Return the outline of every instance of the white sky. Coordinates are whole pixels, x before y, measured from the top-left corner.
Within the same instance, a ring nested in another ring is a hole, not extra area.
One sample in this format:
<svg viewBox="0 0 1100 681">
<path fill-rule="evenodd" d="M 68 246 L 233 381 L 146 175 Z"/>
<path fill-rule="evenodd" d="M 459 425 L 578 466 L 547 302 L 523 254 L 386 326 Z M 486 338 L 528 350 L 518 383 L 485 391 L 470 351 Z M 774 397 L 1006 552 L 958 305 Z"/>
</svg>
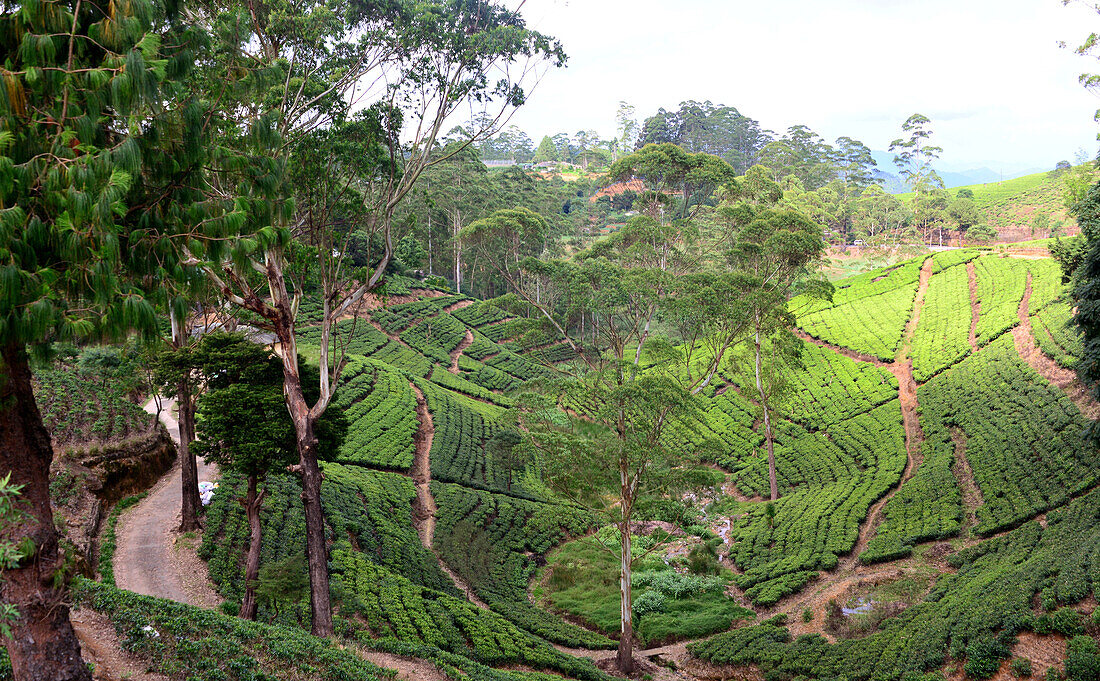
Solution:
<svg viewBox="0 0 1100 681">
<path fill-rule="evenodd" d="M 1100 101 L 1076 82 L 1081 71 L 1100 70 L 1100 63 L 1056 46 L 1060 39 L 1074 47 L 1092 30 L 1100 30 L 1100 17 L 1083 4 L 1063 6 L 1061 0 L 685 0 L 528 0 L 522 10 L 531 27 L 561 39 L 570 58 L 566 68 L 550 71 L 512 120 L 538 143 L 541 135 L 595 128 L 602 137 L 614 137 L 614 116 L 620 99 L 636 106 L 639 123 L 662 106 L 671 110 L 687 99 L 730 105 L 779 133 L 791 124 L 804 123 L 830 141 L 843 134 L 859 139 L 874 149 L 885 150 L 908 115 L 917 111 L 933 119 L 934 141 L 944 148 L 942 167 L 962 169 L 986 165 L 995 170 L 1053 166 L 1059 159 L 1071 159 L 1077 149 L 1095 150 L 1097 126 L 1091 119 Z"/>
</svg>

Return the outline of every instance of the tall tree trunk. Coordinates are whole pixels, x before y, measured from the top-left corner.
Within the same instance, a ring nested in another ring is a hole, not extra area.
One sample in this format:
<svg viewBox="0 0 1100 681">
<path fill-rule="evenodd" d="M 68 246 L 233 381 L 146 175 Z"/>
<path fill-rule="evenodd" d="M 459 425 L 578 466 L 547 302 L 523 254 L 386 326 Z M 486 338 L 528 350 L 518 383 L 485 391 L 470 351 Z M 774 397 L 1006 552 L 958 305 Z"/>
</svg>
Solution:
<svg viewBox="0 0 1100 681">
<path fill-rule="evenodd" d="M 770 500 L 775 502 L 778 498 L 776 463 L 774 453 L 774 439 L 770 421 L 770 417 L 766 391 L 763 386 L 762 373 L 762 357 L 760 332 L 759 326 L 754 336 L 755 346 L 755 378 L 763 412 L 768 460 L 768 467 L 770 494 Z"/>
<path fill-rule="evenodd" d="M 21 560 L 17 567 L 5 571 L 0 584 L 0 601 L 14 605 L 20 616 L 11 624 L 12 636 L 3 640 L 12 664 L 15 678 L 39 681 L 91 681 L 91 675 L 81 657 L 79 644 L 71 624 L 63 586 L 54 577 L 64 575 L 49 495 L 49 472 L 52 456 L 50 437 L 44 426 L 32 392 L 31 374 L 23 345 L 0 345 L 0 475 L 11 474 L 11 483 L 21 486 L 17 507 L 28 514 L 25 518 L 0 532 L 0 540 L 16 543 L 32 542 L 33 552 Z"/>
<path fill-rule="evenodd" d="M 193 531 L 201 527 L 198 516 L 201 505 L 198 486 L 197 461 L 189 446 L 195 439 L 195 406 L 193 400 L 193 389 L 190 376 L 185 374 L 177 385 L 177 396 L 178 418 L 180 441 L 178 449 L 181 465 L 181 480 L 182 496 L 180 532 Z M 182 350 L 189 340 L 185 321 L 172 312 L 170 316 L 172 343 L 177 352 Z"/>
<path fill-rule="evenodd" d="M 453 229 L 455 245 L 455 274 L 456 292 L 461 294 L 462 290 L 461 255 L 461 245 L 457 237 L 459 231 L 461 226 L 461 214 L 457 207 L 453 214 Z"/>
<path fill-rule="evenodd" d="M 620 583 L 621 601 L 621 631 L 617 655 L 617 667 L 624 674 L 632 674 L 634 667 L 632 654 L 633 643 L 631 572 L 631 546 L 630 521 L 628 517 L 624 515 L 624 521 L 620 523 L 621 545 Z"/>
<path fill-rule="evenodd" d="M 321 495 L 322 476 L 316 455 L 318 442 L 311 420 L 304 435 L 299 435 L 298 445 L 303 489 L 302 494 L 306 523 L 307 553 L 311 590 L 311 613 L 312 617 L 311 634 L 320 637 L 331 637 L 334 632 L 329 583 L 328 560 Z"/>
<path fill-rule="evenodd" d="M 264 496 L 263 492 L 257 493 L 258 481 L 258 476 L 253 474 L 248 476 L 248 486 L 247 495 L 242 504 L 245 508 L 250 530 L 250 544 L 245 567 L 245 593 L 239 613 L 240 618 L 251 620 L 255 620 L 257 612 L 256 588 L 258 579 L 262 541 L 262 526 L 260 520 L 260 511 Z"/>
<path fill-rule="evenodd" d="M 181 463 L 181 476 L 182 496 L 180 532 L 198 530 L 201 526 L 198 515 L 201 502 L 198 490 L 197 460 L 189 445 L 195 440 L 195 407 L 189 378 L 182 378 L 177 387 L 178 422 L 180 435 L 179 452 Z"/>
</svg>

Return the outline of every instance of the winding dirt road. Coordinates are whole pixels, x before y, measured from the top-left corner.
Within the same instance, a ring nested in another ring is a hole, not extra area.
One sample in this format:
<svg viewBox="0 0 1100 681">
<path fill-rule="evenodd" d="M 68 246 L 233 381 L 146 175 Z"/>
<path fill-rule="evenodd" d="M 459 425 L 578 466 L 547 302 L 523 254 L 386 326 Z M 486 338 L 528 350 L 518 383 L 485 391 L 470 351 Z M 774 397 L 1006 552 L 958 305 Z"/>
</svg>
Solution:
<svg viewBox="0 0 1100 681">
<path fill-rule="evenodd" d="M 115 580 L 118 587 L 141 594 L 165 598 L 201 607 L 216 607 L 221 601 L 208 582 L 206 569 L 194 552 L 197 540 L 178 533 L 182 500 L 180 462 L 176 464 L 149 492 L 145 499 L 121 515 L 116 531 L 117 547 L 114 559 Z M 179 444 L 179 426 L 172 414 L 173 400 L 165 400 L 159 417 L 175 443 Z M 216 479 L 218 468 L 199 459 L 198 476 L 200 481 Z M 153 399 L 142 407 L 149 413 L 157 413 Z"/>
</svg>

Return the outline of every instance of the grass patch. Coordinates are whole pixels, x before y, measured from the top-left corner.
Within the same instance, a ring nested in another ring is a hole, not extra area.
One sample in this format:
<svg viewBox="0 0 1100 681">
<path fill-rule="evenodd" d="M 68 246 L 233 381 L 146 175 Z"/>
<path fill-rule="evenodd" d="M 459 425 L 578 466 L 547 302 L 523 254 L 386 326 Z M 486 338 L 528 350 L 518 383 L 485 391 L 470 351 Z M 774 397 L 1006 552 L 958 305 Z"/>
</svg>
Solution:
<svg viewBox="0 0 1100 681">
<path fill-rule="evenodd" d="M 684 559 L 676 559 L 667 564 L 659 550 L 636 562 L 632 589 L 635 633 L 645 647 L 686 639 L 697 638 L 728 629 L 738 620 L 754 618 L 754 612 L 739 606 L 725 594 L 726 580 L 719 577 L 687 573 Z M 610 635 L 615 635 L 619 629 L 619 562 L 617 557 L 602 547 L 592 537 L 566 543 L 548 556 L 544 574 L 544 595 L 554 607 L 569 614 Z M 636 543 L 642 553 L 652 546 L 653 539 L 638 536 Z"/>
</svg>

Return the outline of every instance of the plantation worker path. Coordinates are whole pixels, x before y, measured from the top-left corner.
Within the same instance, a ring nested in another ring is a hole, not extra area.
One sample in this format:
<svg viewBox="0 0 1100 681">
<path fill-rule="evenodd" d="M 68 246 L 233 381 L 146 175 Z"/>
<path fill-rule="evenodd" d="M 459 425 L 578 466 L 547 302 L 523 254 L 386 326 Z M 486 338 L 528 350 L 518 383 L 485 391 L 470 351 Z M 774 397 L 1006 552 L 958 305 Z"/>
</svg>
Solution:
<svg viewBox="0 0 1100 681">
<path fill-rule="evenodd" d="M 117 587 L 141 594 L 174 600 L 196 606 L 214 608 L 222 601 L 208 581 L 206 567 L 195 553 L 196 539 L 178 533 L 182 500 L 180 463 L 178 459 L 174 466 L 149 492 L 147 497 L 120 516 L 116 532 L 117 546 L 113 562 Z M 177 445 L 180 441 L 179 426 L 172 413 L 175 400 L 163 400 L 159 418 Z M 218 476 L 218 468 L 199 459 L 197 463 L 199 480 L 212 480 Z M 156 413 L 156 403 L 151 399 L 143 407 L 148 413 Z"/>
<path fill-rule="evenodd" d="M 430 464 L 430 454 L 435 430 L 432 418 L 423 393 L 414 383 L 409 382 L 416 398 L 416 410 L 419 424 L 415 439 L 414 461 L 410 473 L 416 487 L 416 499 L 413 511 L 413 517 L 416 528 L 424 548 L 431 550 L 436 522 L 437 505 L 430 490 L 431 475 Z"/>
<path fill-rule="evenodd" d="M 917 397 L 917 384 L 914 376 L 910 352 L 934 266 L 931 258 L 926 258 L 921 269 L 911 315 L 907 323 L 894 360 L 890 365 L 852 352 L 842 353 L 854 359 L 884 367 L 897 378 L 899 389 L 898 395 L 903 419 L 906 456 L 906 464 L 900 479 L 885 495 L 871 506 L 865 520 L 860 526 L 857 541 L 851 552 L 838 565 L 837 572 L 849 572 L 858 566 L 858 557 L 866 548 L 881 521 L 882 510 L 900 487 L 911 478 L 922 461 L 921 448 L 923 433 L 919 421 L 919 405 Z M 840 352 L 840 348 L 812 339 L 815 343 Z"/>
<path fill-rule="evenodd" d="M 1078 380 L 1074 371 L 1061 366 L 1040 350 L 1033 334 L 1029 310 L 1032 291 L 1032 275 L 1030 270 L 1027 274 L 1024 294 L 1018 309 L 1019 324 L 1012 330 L 1015 347 L 1021 359 L 1034 369 L 1049 382 L 1064 392 L 1086 418 L 1094 420 L 1100 416 L 1100 404 Z"/>
<path fill-rule="evenodd" d="M 430 455 L 435 431 L 433 420 L 422 391 L 411 381 L 410 385 L 416 397 L 416 410 L 419 424 L 415 438 L 414 461 L 409 474 L 414 482 L 416 493 L 413 511 L 413 520 L 423 546 L 435 555 L 440 568 L 465 595 L 472 603 L 484 609 L 489 609 L 488 605 L 483 602 L 465 580 L 452 571 L 432 548 L 438 508 L 430 489 L 431 479 Z"/>
</svg>

